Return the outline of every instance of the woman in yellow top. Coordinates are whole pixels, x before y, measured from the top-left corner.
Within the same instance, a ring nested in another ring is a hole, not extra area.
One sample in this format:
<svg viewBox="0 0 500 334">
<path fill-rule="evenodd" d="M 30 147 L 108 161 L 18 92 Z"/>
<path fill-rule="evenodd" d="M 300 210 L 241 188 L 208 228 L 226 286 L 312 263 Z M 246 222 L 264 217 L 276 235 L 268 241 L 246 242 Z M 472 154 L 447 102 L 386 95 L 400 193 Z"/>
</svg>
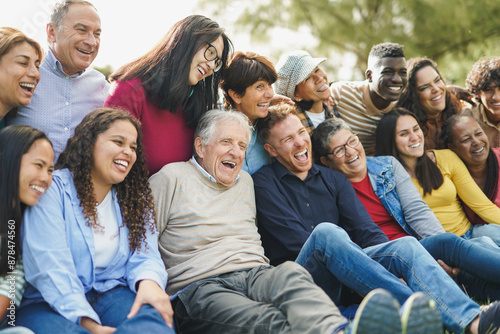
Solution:
<svg viewBox="0 0 500 334">
<path fill-rule="evenodd" d="M 376 132 L 376 155 L 392 155 L 400 161 L 412 178 L 413 182 L 419 191 L 423 199 L 432 210 L 447 232 L 451 232 L 467 239 L 471 238 L 474 227 L 468 219 L 462 207 L 460 199 L 477 214 L 488 223 L 497 225 L 496 233 L 500 234 L 500 209 L 487 198 L 471 177 L 466 167 L 457 155 L 450 150 L 430 150 L 425 153 L 424 144 L 424 135 L 414 114 L 403 108 L 395 108 L 382 117 Z M 492 243 L 491 239 L 485 237 L 485 241 Z"/>
</svg>

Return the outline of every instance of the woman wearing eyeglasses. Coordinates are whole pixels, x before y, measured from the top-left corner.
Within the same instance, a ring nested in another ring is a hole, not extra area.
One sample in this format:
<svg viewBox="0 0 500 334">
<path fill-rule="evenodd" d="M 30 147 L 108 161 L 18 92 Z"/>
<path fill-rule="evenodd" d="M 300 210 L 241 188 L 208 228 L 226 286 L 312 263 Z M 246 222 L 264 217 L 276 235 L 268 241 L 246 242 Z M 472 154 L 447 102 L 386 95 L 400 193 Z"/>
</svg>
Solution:
<svg viewBox="0 0 500 334">
<path fill-rule="evenodd" d="M 188 160 L 192 154 L 194 130 L 202 114 L 216 105 L 218 98 L 218 86 L 224 71 L 226 61 L 232 49 L 231 42 L 219 25 L 209 18 L 199 15 L 191 15 L 176 23 L 158 43 L 153 49 L 141 57 L 123 66 L 111 75 L 110 79 L 115 84 L 105 102 L 105 106 L 119 107 L 128 111 L 142 122 L 143 140 L 147 164 L 150 174 L 156 173 L 167 163 Z"/>
</svg>

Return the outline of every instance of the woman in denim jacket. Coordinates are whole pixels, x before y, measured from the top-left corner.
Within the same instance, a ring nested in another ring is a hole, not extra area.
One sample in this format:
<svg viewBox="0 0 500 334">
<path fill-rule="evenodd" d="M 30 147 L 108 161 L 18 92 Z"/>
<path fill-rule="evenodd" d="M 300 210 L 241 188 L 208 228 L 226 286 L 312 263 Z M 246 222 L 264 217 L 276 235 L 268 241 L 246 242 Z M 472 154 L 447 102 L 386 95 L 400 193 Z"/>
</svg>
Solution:
<svg viewBox="0 0 500 334">
<path fill-rule="evenodd" d="M 366 157 L 363 146 L 357 137 L 342 119 L 330 119 L 318 125 L 312 138 L 314 155 L 316 162 L 343 173 L 354 187 L 359 198 L 365 206 L 372 219 L 378 224 L 391 240 L 408 235 L 415 236 L 452 277 L 456 277 L 458 283 L 466 288 L 469 295 L 481 300 L 495 300 L 500 299 L 500 252 L 491 248 L 484 247 L 477 243 L 463 239 L 451 233 L 446 233 L 432 211 L 425 203 L 403 167 L 395 158 L 388 156 Z"/>
</svg>

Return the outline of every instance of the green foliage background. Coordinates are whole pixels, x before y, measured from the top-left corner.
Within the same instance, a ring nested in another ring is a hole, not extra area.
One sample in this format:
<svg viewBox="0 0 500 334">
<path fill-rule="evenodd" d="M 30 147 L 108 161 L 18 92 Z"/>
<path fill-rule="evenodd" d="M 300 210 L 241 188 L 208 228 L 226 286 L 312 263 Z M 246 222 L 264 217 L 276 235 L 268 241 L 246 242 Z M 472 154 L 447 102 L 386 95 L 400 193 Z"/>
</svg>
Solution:
<svg viewBox="0 0 500 334">
<path fill-rule="evenodd" d="M 307 27 L 317 41 L 316 48 L 307 50 L 316 58 L 332 54 L 341 55 L 346 54 L 356 58 L 354 72 L 357 77 L 364 73 L 368 54 L 372 45 L 388 41 L 404 44 L 407 59 L 419 56 L 428 56 L 437 62 L 441 71 L 448 81 L 463 86 L 465 78 L 473 63 L 482 56 L 500 56 L 500 1 L 494 0 L 300 0 L 200 0 L 200 5 L 213 14 L 212 19 L 222 18 L 228 8 L 242 7 L 242 13 L 237 20 L 237 27 L 250 33 L 254 41 L 266 42 L 276 27 L 294 30 Z M 296 49 L 303 48 L 303 41 L 297 40 Z M 341 64 L 333 65 L 328 70 L 337 71 Z M 277 50 L 282 53 L 291 50 Z"/>
</svg>

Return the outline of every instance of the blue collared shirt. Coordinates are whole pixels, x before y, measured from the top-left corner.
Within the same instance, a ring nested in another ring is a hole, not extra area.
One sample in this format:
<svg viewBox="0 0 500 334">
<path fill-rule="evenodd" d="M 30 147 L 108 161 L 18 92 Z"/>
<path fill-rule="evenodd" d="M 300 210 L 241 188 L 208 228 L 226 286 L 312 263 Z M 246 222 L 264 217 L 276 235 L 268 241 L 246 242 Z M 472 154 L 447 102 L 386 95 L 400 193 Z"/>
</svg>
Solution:
<svg viewBox="0 0 500 334">
<path fill-rule="evenodd" d="M 68 320 L 76 323 L 83 317 L 88 317 L 100 323 L 100 319 L 87 300 L 85 294 L 93 289 L 101 293 L 118 286 L 128 286 L 132 292 L 136 292 L 136 285 L 140 280 L 149 279 L 155 281 L 161 288 L 165 288 L 167 281 L 167 274 L 158 249 L 158 233 L 147 228 L 145 241 L 141 245 L 141 250 L 132 252 L 129 246 L 128 229 L 123 223 L 116 190 L 112 188 L 112 201 L 118 218 L 119 234 L 119 248 L 117 254 L 107 268 L 101 271 L 95 271 L 95 251 L 92 227 L 89 226 L 81 208 L 71 173 L 66 169 L 54 171 L 52 184 L 40 199 L 38 205 L 26 208 L 22 226 L 23 257 L 26 280 L 29 284 L 25 292 L 23 303 L 27 304 L 44 300 L 56 311 Z"/>
<path fill-rule="evenodd" d="M 71 76 L 65 74 L 60 63 L 49 48 L 45 59 L 40 68 L 41 78 L 36 88 L 30 105 L 17 108 L 17 117 L 9 113 L 6 118 L 6 125 L 18 124 L 29 125 L 46 133 L 53 145 L 56 162 L 59 155 L 64 149 L 68 140 L 73 134 L 75 128 L 89 112 L 102 107 L 109 89 L 109 84 L 101 73 L 91 68 Z"/>
<path fill-rule="evenodd" d="M 257 211 L 257 221 L 266 255 L 274 266 L 290 259 L 294 261 L 315 227 L 322 222 L 330 222 L 338 225 L 346 230 L 352 239 L 363 248 L 388 241 L 387 237 L 373 221 L 358 198 L 351 184 L 343 174 L 318 165 L 313 164 L 306 178 L 302 180 L 290 172 L 280 162 L 276 161 L 269 165 L 265 166 L 251 176 L 254 181 Z"/>
</svg>

